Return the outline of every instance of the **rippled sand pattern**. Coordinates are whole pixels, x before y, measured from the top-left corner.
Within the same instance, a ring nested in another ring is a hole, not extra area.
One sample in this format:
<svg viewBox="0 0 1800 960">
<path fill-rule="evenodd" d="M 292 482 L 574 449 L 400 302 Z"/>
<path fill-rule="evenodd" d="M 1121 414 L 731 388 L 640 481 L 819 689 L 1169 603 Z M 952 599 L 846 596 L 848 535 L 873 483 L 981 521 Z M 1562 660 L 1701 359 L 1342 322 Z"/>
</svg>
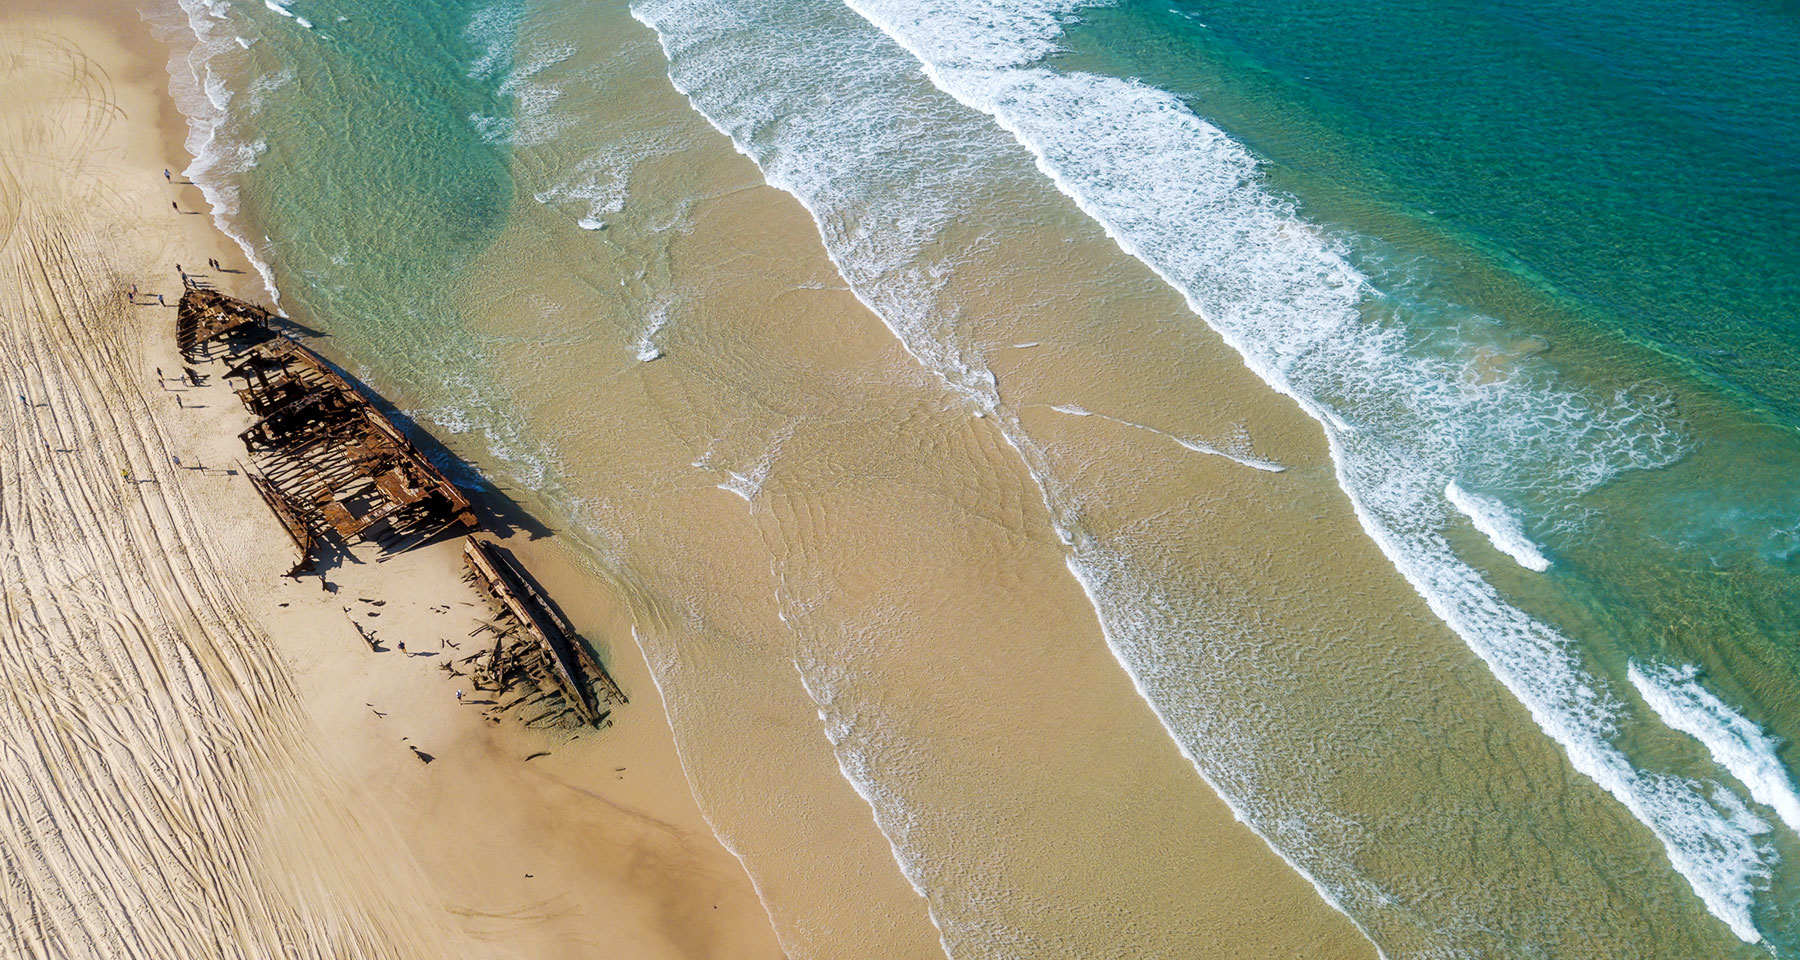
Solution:
<svg viewBox="0 0 1800 960">
<path fill-rule="evenodd" d="M 297 742 L 301 715 L 281 666 L 233 597 L 194 503 L 176 481 L 170 440 L 150 411 L 155 388 L 144 370 L 139 339 L 157 333 L 171 311 L 127 305 L 122 263 L 151 246 L 130 210 L 145 210 L 108 162 L 124 153 L 111 80 L 70 41 L 0 22 L 0 96 L 8 105 L 0 123 L 0 373 L 6 401 L 0 420 L 0 580 L 6 612 L 0 623 L 0 956 L 42 958 L 323 957 L 441 955 L 386 889 L 396 879 L 356 851 L 354 819 L 315 786 L 317 763 Z M 277 849 L 308 847 L 310 868 L 281 863 Z M 403 943 L 390 933 L 413 926 Z"/>
</svg>

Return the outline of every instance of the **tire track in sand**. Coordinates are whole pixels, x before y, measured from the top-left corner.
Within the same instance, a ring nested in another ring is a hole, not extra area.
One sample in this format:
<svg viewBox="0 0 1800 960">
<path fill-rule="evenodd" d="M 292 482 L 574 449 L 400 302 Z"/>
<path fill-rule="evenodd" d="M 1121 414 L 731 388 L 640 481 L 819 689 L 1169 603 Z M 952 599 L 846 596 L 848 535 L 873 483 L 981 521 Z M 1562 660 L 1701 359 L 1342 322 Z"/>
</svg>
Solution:
<svg viewBox="0 0 1800 960">
<path fill-rule="evenodd" d="M 145 391 L 138 317 L 124 304 L 122 267 L 101 252 L 130 249 L 136 209 L 103 182 L 104 163 L 92 157 L 119 116 L 106 79 L 72 44 L 41 37 L 3 39 L 4 95 L 11 106 L 0 125 L 7 236 L 0 248 L 0 355 L 6 414 L 0 418 L 0 826 L 0 955 L 37 958 L 394 957 L 453 955 L 445 915 L 399 893 L 422 888 L 410 860 L 381 858 L 382 844 L 361 828 L 307 741 L 308 727 L 282 665 L 239 603 L 170 457 L 172 449 Z M 309 837 L 298 863 L 271 837 Z"/>
</svg>

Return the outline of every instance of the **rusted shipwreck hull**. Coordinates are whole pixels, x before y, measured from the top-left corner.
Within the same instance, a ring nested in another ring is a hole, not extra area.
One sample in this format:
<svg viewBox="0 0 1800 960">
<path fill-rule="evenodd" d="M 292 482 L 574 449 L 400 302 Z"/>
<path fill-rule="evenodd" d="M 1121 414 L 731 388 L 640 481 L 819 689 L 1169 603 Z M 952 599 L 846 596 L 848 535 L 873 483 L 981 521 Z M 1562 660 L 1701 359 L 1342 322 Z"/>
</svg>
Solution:
<svg viewBox="0 0 1800 960">
<path fill-rule="evenodd" d="M 470 498 L 421 453 L 401 429 L 376 408 L 371 396 L 314 352 L 277 328 L 269 311 L 208 289 L 189 287 L 178 307 L 177 336 L 184 357 L 210 356 L 212 344 L 229 340 L 236 351 L 224 376 L 228 382 L 243 381 L 235 394 L 257 420 L 239 435 L 256 469 L 248 472 L 252 484 L 289 535 L 300 556 L 293 573 L 312 568 L 322 542 L 335 538 L 346 544 L 371 539 L 388 551 L 425 542 L 451 526 L 476 527 Z M 506 550 L 471 536 L 464 539 L 464 553 L 471 577 L 497 610 L 495 622 L 482 624 L 496 636 L 492 654 L 478 653 L 463 662 L 487 659 L 482 672 L 497 691 L 527 676 L 541 687 L 537 697 L 554 695 L 568 706 L 544 716 L 564 716 L 570 710 L 586 724 L 604 725 L 608 703 L 625 704 L 625 695 L 573 628 Z"/>
<path fill-rule="evenodd" d="M 508 635 L 517 635 L 523 646 L 533 648 L 562 697 L 585 723 L 596 726 L 606 718 L 603 704 L 628 702 L 617 684 L 591 653 L 574 630 L 505 550 L 471 535 L 464 540 L 465 561 L 476 584 L 497 607 L 502 620 L 510 624 L 506 633 L 498 635 L 488 674 L 501 683 L 505 673 L 501 662 L 506 653 L 504 642 Z"/>
<path fill-rule="evenodd" d="M 225 375 L 228 381 L 244 380 L 236 396 L 259 419 L 239 435 L 259 473 L 252 481 L 301 552 L 295 571 L 310 569 L 321 542 L 332 535 L 346 543 L 373 538 L 387 550 L 421 542 L 454 523 L 471 529 L 477 524 L 470 501 L 362 391 L 317 354 L 269 325 L 269 312 L 210 290 L 189 289 L 177 315 L 195 316 L 190 348 L 195 350 L 256 324 L 261 341 L 237 356 Z"/>
<path fill-rule="evenodd" d="M 177 306 L 176 335 L 178 348 L 185 359 L 196 359 L 203 345 L 250 326 L 270 331 L 275 315 L 263 307 L 227 296 L 211 289 L 188 286 Z"/>
</svg>

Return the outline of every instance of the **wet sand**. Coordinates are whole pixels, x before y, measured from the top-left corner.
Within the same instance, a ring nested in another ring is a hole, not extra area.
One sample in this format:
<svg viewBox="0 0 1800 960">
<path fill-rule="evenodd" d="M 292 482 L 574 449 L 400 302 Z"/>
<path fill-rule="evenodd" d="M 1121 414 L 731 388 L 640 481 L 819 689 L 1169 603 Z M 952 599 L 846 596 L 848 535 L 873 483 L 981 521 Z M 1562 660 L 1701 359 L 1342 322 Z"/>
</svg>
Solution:
<svg viewBox="0 0 1800 960">
<path fill-rule="evenodd" d="M 653 37 L 618 10 L 593 13 L 586 55 L 609 66 L 605 98 L 579 107 L 602 134 L 683 144 L 689 127 L 704 145 L 634 164 L 626 209 L 603 234 L 579 231 L 522 195 L 512 224 L 459 293 L 499 385 L 494 402 L 518 413 L 533 435 L 557 438 L 558 482 L 583 505 L 608 576 L 617 583 L 660 679 L 701 805 L 757 878 L 791 953 L 833 957 L 853 944 L 867 955 L 932 960 L 948 945 L 972 955 L 1080 956 L 1371 957 L 1372 946 L 1205 786 L 1112 657 L 1021 458 L 934 377 L 843 286 L 803 209 L 712 132 L 669 85 Z M 506 264 L 548 262 L 523 305 Z M 670 280 L 649 305 L 609 293 L 663 274 Z M 643 363 L 646 315 L 667 319 L 652 335 L 663 357 Z M 875 763 L 883 793 L 859 795 L 860 763 Z M 551 328 L 558 343 L 554 363 L 538 363 L 532 345 Z M 363 358 L 383 375 L 394 369 L 371 350 Z M 521 169 L 555 162 L 522 150 Z"/>
<path fill-rule="evenodd" d="M 249 418 L 217 376 L 200 389 L 181 382 L 172 340 L 177 261 L 228 291 L 260 299 L 259 282 L 201 212 L 198 191 L 162 178 L 186 165 L 159 48 L 128 9 L 64 4 L 9 5 L 0 25 L 0 87 L 8 105 L 0 128 L 0 373 L 8 400 L 0 425 L 0 576 L 6 604 L 0 651 L 0 954 L 51 957 L 584 957 L 607 951 L 647 957 L 779 957 L 768 919 L 738 861 L 716 841 L 694 804 L 644 667 L 629 642 L 602 643 L 633 700 L 610 729 L 567 734 L 486 721 L 486 704 L 455 702 L 459 681 L 437 670 L 485 610 L 463 582 L 455 540 L 381 563 L 366 555 L 318 577 L 282 578 L 293 557 L 282 532 L 238 471 L 236 434 Z M 563 603 L 584 633 L 609 629 L 603 604 Z M 347 622 L 358 616 L 386 641 L 386 652 L 372 653 Z M 230 272 L 197 269 L 213 256 Z"/>
<path fill-rule="evenodd" d="M 446 356 L 472 341 L 494 386 L 480 401 L 553 449 L 552 492 L 620 591 L 657 674 L 701 805 L 756 878 L 793 953 L 828 956 L 852 942 L 875 956 L 937 957 L 939 936 L 973 956 L 1372 956 L 1372 946 L 1211 792 L 1122 669 L 1066 559 L 1074 552 L 1117 577 L 1116 641 L 1160 648 L 1141 680 L 1174 715 L 1183 747 L 1283 847 L 1336 874 L 1393 955 L 1507 954 L 1507 930 L 1535 930 L 1556 952 L 1731 956 L 1732 944 L 1676 876 L 1645 867 L 1663 857 L 1653 838 L 1569 762 L 1374 546 L 1341 491 L 1319 426 L 1265 385 L 1160 282 L 1040 179 L 958 228 L 983 242 L 950 243 L 933 297 L 954 318 L 921 340 L 992 371 L 1001 403 L 989 416 L 938 377 L 845 288 L 810 217 L 671 91 L 661 51 L 619 11 L 596 10 L 556 35 L 607 71 L 591 99 L 546 71 L 609 160 L 625 155 L 630 186 L 604 232 L 587 232 L 531 195 L 591 159 L 575 145 L 522 146 L 513 158 L 520 189 L 506 230 L 458 281 L 459 325 L 405 332 Z M 1180 436 L 1283 465 L 1275 474 L 1180 444 Z M 386 380 L 413 375 L 370 345 L 359 358 Z M 1036 442 L 1021 456 L 994 426 L 1004 415 Z M 408 405 L 432 410 L 451 393 L 418 381 Z M 511 269 L 520 262 L 548 264 L 521 299 Z M 1719 934 L 1697 949 L 1673 935 L 1691 928 Z M 1048 505 L 1026 465 L 1053 476 Z M 528 471 L 495 458 L 494 475 Z"/>
<path fill-rule="evenodd" d="M 998 379 L 1004 408 L 1039 444 L 1023 458 L 846 291 L 805 212 L 697 118 L 669 85 L 655 42 L 619 9 L 592 12 L 596 58 L 624 75 L 584 117 L 687 145 L 634 165 L 628 210 L 598 237 L 530 201 L 457 292 L 472 330 L 414 331 L 418 353 L 383 350 L 346 329 L 318 344 L 413 410 L 442 402 L 408 377 L 427 347 L 474 358 L 502 385 L 497 404 L 557 446 L 556 498 L 510 489 L 528 507 L 568 507 L 575 533 L 513 542 L 634 697 L 613 728 L 569 743 L 482 722 L 429 658 L 368 653 L 342 608 L 422 654 L 467 632 L 432 611 L 461 589 L 449 553 L 343 567 L 332 595 L 311 579 L 280 587 L 286 541 L 245 483 L 165 461 L 226 465 L 243 415 L 223 389 L 162 392 L 151 369 L 173 367 L 162 316 L 145 324 L 118 292 L 153 274 L 174 294 L 170 262 L 226 255 L 204 216 L 175 215 L 159 169 L 184 164 L 159 64 L 132 23 L 103 34 L 60 20 L 22 99 L 46 108 L 8 117 L 9 378 L 53 406 L 12 411 L 0 482 L 14 551 L 2 563 L 9 613 L 7 710 L 6 763 L 6 935 L 54 955 L 216 956 L 212 943 L 284 936 L 318 955 L 776 956 L 760 890 L 790 955 L 940 958 L 942 938 L 1007 956 L 1369 957 L 1373 948 L 1207 787 L 1110 652 L 1059 534 L 1096 557 L 1115 549 L 1165 595 L 1141 598 L 1149 637 L 1204 630 L 1203 657 L 1147 679 L 1201 696 L 1184 745 L 1294 851 L 1325 835 L 1327 853 L 1405 883 L 1351 892 L 1380 905 L 1389 952 L 1508 952 L 1501 929 L 1536 929 L 1570 956 L 1630 944 L 1642 955 L 1731 955 L 1669 938 L 1700 910 L 1641 829 L 1568 763 L 1369 542 L 1336 484 L 1318 427 L 1265 387 L 1164 288 L 1042 187 L 1019 199 L 1043 226 L 956 267 L 942 296 L 966 308 L 962 342 Z M 1288 471 L 1269 475 L 1131 425 L 1216 440 L 1233 437 Z M 473 436 L 450 438 L 492 476 L 509 476 Z M 1026 470 L 1033 458 L 1067 482 L 1045 497 Z M 555 264 L 519 297 L 518 264 Z M 1449 882 L 1471 874 L 1475 892 L 1446 905 Z M 519 152 L 520 170 L 567 159 Z M 1615 853 L 1588 862 L 1577 835 Z"/>
</svg>

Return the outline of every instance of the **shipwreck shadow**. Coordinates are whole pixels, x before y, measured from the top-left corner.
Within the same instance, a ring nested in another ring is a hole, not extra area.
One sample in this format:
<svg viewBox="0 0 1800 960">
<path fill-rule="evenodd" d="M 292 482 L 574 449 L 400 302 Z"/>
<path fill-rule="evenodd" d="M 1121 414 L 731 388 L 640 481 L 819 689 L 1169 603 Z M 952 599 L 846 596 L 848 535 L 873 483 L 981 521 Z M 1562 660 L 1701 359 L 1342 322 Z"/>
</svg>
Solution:
<svg viewBox="0 0 1800 960">
<path fill-rule="evenodd" d="M 411 416 L 332 360 L 310 349 L 305 335 L 317 332 L 288 318 L 263 313 L 260 322 L 244 324 L 192 345 L 189 360 L 196 362 L 223 361 L 224 371 L 217 375 L 236 391 L 253 413 L 280 409 L 265 406 L 250 407 L 250 388 L 267 389 L 271 375 L 285 374 L 291 361 L 265 348 L 285 340 L 300 345 L 311 360 L 334 374 L 410 443 L 415 453 L 458 489 L 468 502 L 466 513 L 475 523 L 469 527 L 457 516 L 434 518 L 429 522 L 399 517 L 378 520 L 348 540 L 314 516 L 305 521 L 312 534 L 311 564 L 298 566 L 293 573 L 324 573 L 344 565 L 371 562 L 358 554 L 360 545 L 372 544 L 376 549 L 375 563 L 481 529 L 501 539 L 519 535 L 535 540 L 551 535 L 554 531 Z M 257 452 L 248 441 L 255 427 L 239 436 L 246 441 L 245 460 L 257 463 Z"/>
<path fill-rule="evenodd" d="M 572 622 L 554 599 L 550 591 L 543 586 L 512 551 L 501 543 L 490 542 L 488 546 L 490 550 L 499 555 L 509 568 L 509 573 L 517 578 L 536 595 L 535 600 L 544 607 L 545 611 L 559 627 L 570 643 L 578 645 L 587 658 L 598 663 L 609 662 L 600 656 L 601 652 L 585 634 L 575 629 Z"/>
</svg>

